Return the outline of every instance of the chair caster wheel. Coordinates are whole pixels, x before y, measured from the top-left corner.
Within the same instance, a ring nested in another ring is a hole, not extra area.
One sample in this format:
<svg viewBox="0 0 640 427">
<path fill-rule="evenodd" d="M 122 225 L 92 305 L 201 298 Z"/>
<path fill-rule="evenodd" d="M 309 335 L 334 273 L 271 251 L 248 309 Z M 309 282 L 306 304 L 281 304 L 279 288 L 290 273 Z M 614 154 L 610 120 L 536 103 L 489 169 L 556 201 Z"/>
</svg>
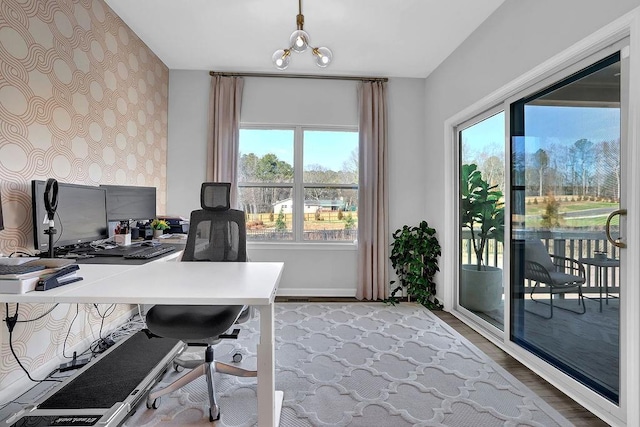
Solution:
<svg viewBox="0 0 640 427">
<path fill-rule="evenodd" d="M 238 353 L 233 354 L 232 359 L 234 363 L 238 363 L 242 361 L 243 357 L 242 354 L 237 352 Z"/>
<path fill-rule="evenodd" d="M 150 409 L 158 409 L 160 405 L 161 401 L 161 399 L 160 397 L 152 400 L 149 398 L 147 398 L 146 405 L 147 408 Z"/>
<path fill-rule="evenodd" d="M 184 371 L 184 367 L 174 362 L 173 363 L 173 368 L 175 372 L 179 373 L 183 371 Z"/>
<path fill-rule="evenodd" d="M 209 408 L 209 421 L 211 422 L 218 421 L 220 418 L 220 413 L 219 406 L 217 405 L 214 406 Z"/>
</svg>

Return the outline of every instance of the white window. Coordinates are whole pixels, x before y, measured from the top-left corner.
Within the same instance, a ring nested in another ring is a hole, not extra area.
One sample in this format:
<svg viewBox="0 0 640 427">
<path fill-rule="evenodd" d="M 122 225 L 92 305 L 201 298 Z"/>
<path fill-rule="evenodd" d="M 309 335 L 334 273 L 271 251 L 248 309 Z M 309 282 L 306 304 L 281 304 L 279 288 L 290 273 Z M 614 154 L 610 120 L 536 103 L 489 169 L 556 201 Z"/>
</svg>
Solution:
<svg viewBox="0 0 640 427">
<path fill-rule="evenodd" d="M 298 126 L 294 127 L 242 127 L 240 131 L 238 171 L 239 206 L 247 215 L 247 237 L 249 241 L 288 241 L 293 242 L 312 241 L 353 242 L 357 237 L 358 177 L 359 172 L 358 133 L 355 128 L 311 128 Z"/>
</svg>

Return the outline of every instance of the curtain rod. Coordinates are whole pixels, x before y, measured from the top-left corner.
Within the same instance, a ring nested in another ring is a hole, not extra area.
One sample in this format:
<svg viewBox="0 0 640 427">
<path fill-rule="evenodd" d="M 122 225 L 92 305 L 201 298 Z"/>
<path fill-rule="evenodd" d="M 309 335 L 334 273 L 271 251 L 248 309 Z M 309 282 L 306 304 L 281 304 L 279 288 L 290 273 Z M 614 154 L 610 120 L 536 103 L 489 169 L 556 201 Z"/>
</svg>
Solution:
<svg viewBox="0 0 640 427">
<path fill-rule="evenodd" d="M 370 81 L 377 81 L 388 82 L 388 78 L 384 77 L 371 77 L 349 76 L 323 75 L 292 74 L 264 73 L 254 73 L 232 72 L 221 72 L 209 71 L 210 76 L 225 76 L 230 77 L 234 76 L 243 77 L 255 77 L 278 78 L 290 78 L 313 79 L 343 80 Z"/>
</svg>

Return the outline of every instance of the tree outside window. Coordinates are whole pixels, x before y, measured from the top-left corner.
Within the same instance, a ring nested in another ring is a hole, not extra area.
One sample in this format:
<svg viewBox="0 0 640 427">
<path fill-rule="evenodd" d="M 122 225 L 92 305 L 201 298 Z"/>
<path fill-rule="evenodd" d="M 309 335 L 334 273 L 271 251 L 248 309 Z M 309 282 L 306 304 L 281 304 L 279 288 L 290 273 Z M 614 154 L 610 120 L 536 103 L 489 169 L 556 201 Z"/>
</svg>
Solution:
<svg viewBox="0 0 640 427">
<path fill-rule="evenodd" d="M 351 129 L 312 129 L 299 126 L 292 128 L 241 128 L 238 173 L 239 201 L 247 216 L 247 236 L 249 241 L 355 241 L 357 234 L 358 183 L 358 132 Z"/>
</svg>

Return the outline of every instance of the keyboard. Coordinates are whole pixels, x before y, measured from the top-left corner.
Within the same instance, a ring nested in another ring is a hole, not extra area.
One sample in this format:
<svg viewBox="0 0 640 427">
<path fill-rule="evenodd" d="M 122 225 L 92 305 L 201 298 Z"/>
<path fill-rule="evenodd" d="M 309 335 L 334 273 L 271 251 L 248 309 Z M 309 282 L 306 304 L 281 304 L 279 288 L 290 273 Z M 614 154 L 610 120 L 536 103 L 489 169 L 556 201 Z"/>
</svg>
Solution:
<svg viewBox="0 0 640 427">
<path fill-rule="evenodd" d="M 132 251 L 133 248 L 129 247 L 115 247 L 117 248 L 105 249 L 95 249 L 90 252 L 90 254 L 95 256 L 102 257 L 121 257 L 128 253 Z M 136 250 L 140 247 L 136 247 L 135 250 Z"/>
<path fill-rule="evenodd" d="M 176 247 L 161 245 L 146 247 L 126 253 L 124 256 L 125 259 L 148 259 L 153 258 L 166 253 L 174 251 Z"/>
<path fill-rule="evenodd" d="M 30 273 L 38 271 L 45 269 L 45 265 L 37 265 L 21 264 L 19 265 L 0 265 L 0 275 L 14 275 Z"/>
</svg>

